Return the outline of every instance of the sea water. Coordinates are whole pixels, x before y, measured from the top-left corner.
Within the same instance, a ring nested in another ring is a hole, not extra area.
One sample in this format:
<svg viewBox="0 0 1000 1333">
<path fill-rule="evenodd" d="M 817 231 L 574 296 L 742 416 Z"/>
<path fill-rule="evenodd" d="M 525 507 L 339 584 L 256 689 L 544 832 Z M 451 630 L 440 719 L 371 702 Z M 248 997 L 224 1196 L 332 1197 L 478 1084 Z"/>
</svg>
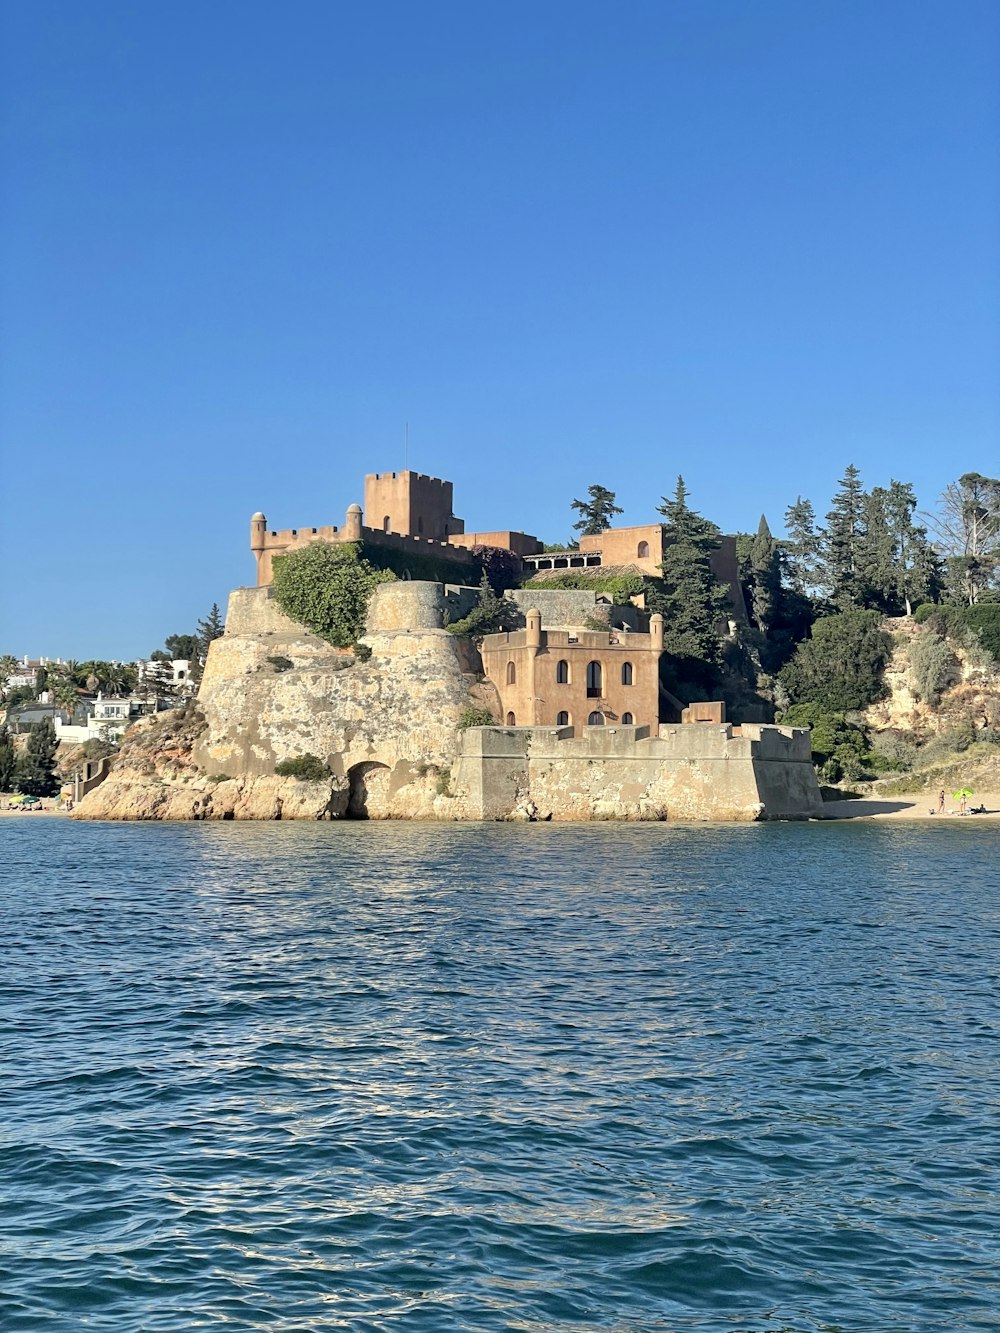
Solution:
<svg viewBox="0 0 1000 1333">
<path fill-rule="evenodd" d="M 1 822 L 0 1329 L 68 1330 L 629 1330 L 717 1333 L 996 1329 L 1000 1323 L 1000 878 L 997 829 L 966 822 L 773 826 L 296 824 L 89 825 L 27 815 Z"/>
</svg>

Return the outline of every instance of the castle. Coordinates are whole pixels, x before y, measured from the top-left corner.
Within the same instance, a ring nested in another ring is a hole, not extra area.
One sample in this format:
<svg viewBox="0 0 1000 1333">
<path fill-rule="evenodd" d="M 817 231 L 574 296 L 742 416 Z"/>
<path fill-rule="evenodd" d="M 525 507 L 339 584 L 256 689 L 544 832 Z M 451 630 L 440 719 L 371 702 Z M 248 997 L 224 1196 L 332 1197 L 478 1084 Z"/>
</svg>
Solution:
<svg viewBox="0 0 1000 1333">
<path fill-rule="evenodd" d="M 356 503 L 349 506 L 343 525 L 268 531 L 266 516 L 260 511 L 251 516 L 251 548 L 257 564 L 257 586 L 268 586 L 273 579 L 273 557 L 316 541 L 362 543 L 376 555 L 392 553 L 417 559 L 429 556 L 454 564 L 457 583 L 477 566 L 472 549 L 481 545 L 511 552 L 529 576 L 591 570 L 658 576 L 663 558 L 663 529 L 660 523 L 609 529 L 599 534 L 579 538 L 579 549 L 546 553 L 539 538 L 514 529 L 466 533 L 464 521 L 453 513 L 453 483 L 412 471 L 369 473 L 364 481 L 365 509 Z M 739 582 L 734 536 L 724 536 L 712 557 L 713 573 L 730 591 L 730 618 L 741 623 L 748 619 Z"/>
<path fill-rule="evenodd" d="M 615 625 L 595 629 L 595 619 L 608 615 L 610 602 L 594 594 L 570 594 L 533 588 L 516 597 L 526 621 L 523 630 L 485 636 L 480 649 L 484 672 L 500 696 L 501 719 L 507 726 L 657 726 L 660 715 L 659 661 L 663 651 L 663 618 L 632 615 L 632 608 L 614 608 Z M 360 543 L 375 562 L 396 556 L 407 576 L 429 557 L 459 585 L 478 582 L 475 547 L 491 547 L 512 553 L 522 572 L 536 580 L 575 570 L 657 576 L 663 557 L 663 530 L 660 524 L 614 528 L 580 539 L 579 550 L 546 553 L 538 538 L 520 531 L 502 530 L 466 533 L 464 521 L 455 515 L 452 482 L 411 471 L 373 473 L 365 476 L 365 506 L 350 504 L 343 526 L 270 530 L 261 511 L 251 518 L 251 549 L 256 559 L 258 588 L 272 583 L 274 557 L 317 541 Z M 730 619 L 747 619 L 736 567 L 735 538 L 728 537 L 715 554 L 715 575 L 730 588 Z M 710 719 L 724 721 L 720 705 Z"/>
</svg>

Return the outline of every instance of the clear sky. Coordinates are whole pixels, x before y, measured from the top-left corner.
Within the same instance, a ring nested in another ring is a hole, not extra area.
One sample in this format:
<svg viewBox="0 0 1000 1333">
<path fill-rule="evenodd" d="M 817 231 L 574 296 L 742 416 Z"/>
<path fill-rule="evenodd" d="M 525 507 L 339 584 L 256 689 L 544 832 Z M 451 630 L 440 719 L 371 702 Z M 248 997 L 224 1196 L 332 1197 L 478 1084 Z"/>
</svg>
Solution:
<svg viewBox="0 0 1000 1333">
<path fill-rule="evenodd" d="M 274 527 L 339 523 L 368 471 L 402 467 L 406 422 L 411 466 L 456 482 L 456 510 L 471 528 L 516 527 L 556 541 L 570 534 L 569 502 L 596 481 L 617 491 L 625 522 L 646 522 L 682 471 L 695 506 L 729 530 L 753 528 L 763 510 L 778 531 L 786 504 L 806 494 L 822 515 L 846 463 L 857 462 L 867 484 L 912 480 L 924 505 L 964 470 L 1000 471 L 1000 9 L 995 0 L 601 0 L 476 1 L 278 0 L 7 0 L 2 9 L 2 479 L 0 651 L 81 658 L 143 656 L 253 577 L 248 518 L 259 507 Z"/>
</svg>

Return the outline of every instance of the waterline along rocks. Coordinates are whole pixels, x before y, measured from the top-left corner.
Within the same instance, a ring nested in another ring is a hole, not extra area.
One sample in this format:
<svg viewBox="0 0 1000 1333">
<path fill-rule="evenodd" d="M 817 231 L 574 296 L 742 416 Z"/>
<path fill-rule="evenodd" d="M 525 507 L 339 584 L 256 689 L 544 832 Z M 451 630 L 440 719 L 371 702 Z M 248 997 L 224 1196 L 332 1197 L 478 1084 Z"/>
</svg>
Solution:
<svg viewBox="0 0 1000 1333">
<path fill-rule="evenodd" d="M 77 816 L 92 819 L 331 819 L 356 817 L 407 819 L 721 819 L 802 818 L 818 813 L 822 804 L 809 759 L 808 732 L 782 728 L 711 723 L 643 725 L 461 727 L 470 710 L 503 716 L 501 693 L 483 674 L 482 660 L 471 642 L 446 630 L 446 622 L 460 618 L 470 607 L 475 590 L 404 580 L 377 587 L 370 603 L 361 651 L 339 650 L 282 614 L 268 587 L 237 589 L 230 597 L 225 634 L 211 644 L 196 703 L 131 727 L 109 777 L 82 801 Z M 279 776 L 282 764 L 307 756 L 320 760 L 320 777 Z"/>
</svg>

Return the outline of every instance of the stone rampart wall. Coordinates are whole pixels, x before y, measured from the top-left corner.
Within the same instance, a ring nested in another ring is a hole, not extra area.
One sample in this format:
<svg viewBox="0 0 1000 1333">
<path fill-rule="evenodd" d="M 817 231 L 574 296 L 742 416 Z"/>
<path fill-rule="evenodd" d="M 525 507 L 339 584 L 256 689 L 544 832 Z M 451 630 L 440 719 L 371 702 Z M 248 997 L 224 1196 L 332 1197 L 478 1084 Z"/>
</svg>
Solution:
<svg viewBox="0 0 1000 1333">
<path fill-rule="evenodd" d="M 766 818 L 805 818 L 819 813 L 822 804 L 808 753 L 808 733 L 790 734 L 747 736 L 733 735 L 730 726 L 663 727 L 659 736 L 651 736 L 645 727 L 594 727 L 575 735 L 572 728 L 472 729 L 464 734 L 462 755 L 455 769 L 455 784 L 465 793 L 470 810 L 487 819 L 505 819 L 526 811 L 533 817 L 583 821 L 596 818 L 713 820 L 738 821 Z"/>
</svg>

